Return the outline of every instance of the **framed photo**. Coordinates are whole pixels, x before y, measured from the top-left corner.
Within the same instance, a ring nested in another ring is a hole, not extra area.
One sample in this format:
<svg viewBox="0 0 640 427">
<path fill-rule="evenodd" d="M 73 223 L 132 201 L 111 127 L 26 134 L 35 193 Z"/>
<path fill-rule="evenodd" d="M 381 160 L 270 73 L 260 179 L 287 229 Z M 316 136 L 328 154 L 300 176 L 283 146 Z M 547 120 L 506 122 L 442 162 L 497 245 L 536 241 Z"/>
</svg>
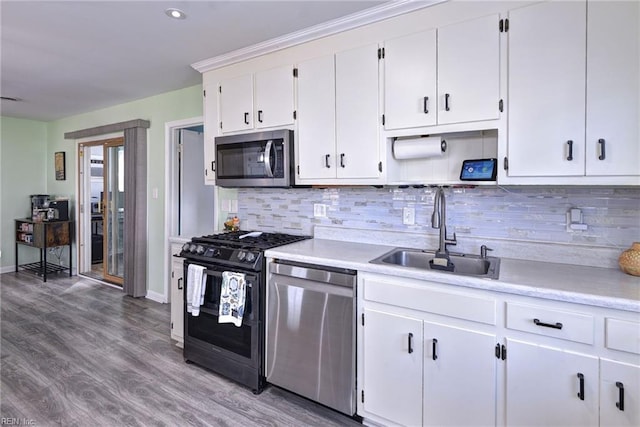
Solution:
<svg viewBox="0 0 640 427">
<path fill-rule="evenodd" d="M 55 155 L 55 176 L 56 180 L 65 180 L 66 178 L 65 161 L 65 152 L 56 152 Z"/>
</svg>

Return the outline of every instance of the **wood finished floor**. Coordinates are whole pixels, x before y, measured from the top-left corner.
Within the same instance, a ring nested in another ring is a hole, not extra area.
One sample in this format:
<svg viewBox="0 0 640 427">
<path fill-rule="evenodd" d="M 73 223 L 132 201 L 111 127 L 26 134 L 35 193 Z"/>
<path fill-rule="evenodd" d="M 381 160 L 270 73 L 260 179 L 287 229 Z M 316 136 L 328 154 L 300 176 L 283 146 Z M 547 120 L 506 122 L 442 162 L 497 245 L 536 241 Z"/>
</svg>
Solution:
<svg viewBox="0 0 640 427">
<path fill-rule="evenodd" d="M 46 283 L 27 273 L 5 273 L 0 276 L 1 330 L 0 364 L 0 417 L 14 419 L 23 424 L 31 419 L 34 426 L 347 426 L 361 425 L 348 417 L 273 386 L 256 396 L 250 390 L 197 366 L 184 364 L 181 351 L 170 339 L 170 306 L 145 299 L 136 299 L 124 296 L 120 290 L 77 277 L 50 276 Z"/>
</svg>

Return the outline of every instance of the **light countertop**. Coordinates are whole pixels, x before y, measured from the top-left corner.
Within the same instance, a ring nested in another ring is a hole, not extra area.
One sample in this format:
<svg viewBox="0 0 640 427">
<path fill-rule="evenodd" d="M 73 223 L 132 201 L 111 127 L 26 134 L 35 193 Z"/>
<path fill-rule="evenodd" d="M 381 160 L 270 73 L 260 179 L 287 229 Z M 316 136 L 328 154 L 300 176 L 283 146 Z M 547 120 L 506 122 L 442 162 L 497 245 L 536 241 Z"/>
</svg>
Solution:
<svg viewBox="0 0 640 427">
<path fill-rule="evenodd" d="M 358 243 L 316 238 L 268 250 L 265 254 L 267 257 L 287 259 L 293 261 L 351 269 L 359 271 L 385 274 L 423 280 L 430 280 L 453 285 L 582 304 L 629 311 L 640 313 L 640 277 L 628 275 L 616 269 L 592 267 L 501 258 L 500 274 L 497 280 L 456 275 L 450 273 L 387 265 L 373 264 L 368 262 L 395 248 L 391 246 L 363 243 Z"/>
</svg>

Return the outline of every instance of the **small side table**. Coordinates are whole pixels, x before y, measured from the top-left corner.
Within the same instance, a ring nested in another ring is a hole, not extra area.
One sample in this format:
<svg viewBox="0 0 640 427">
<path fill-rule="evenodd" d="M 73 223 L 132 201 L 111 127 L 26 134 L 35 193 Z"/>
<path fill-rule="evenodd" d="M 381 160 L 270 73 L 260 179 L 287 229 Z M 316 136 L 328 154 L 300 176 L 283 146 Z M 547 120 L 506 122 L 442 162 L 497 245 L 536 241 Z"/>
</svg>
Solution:
<svg viewBox="0 0 640 427">
<path fill-rule="evenodd" d="M 48 274 L 58 273 L 62 271 L 69 270 L 69 276 L 72 276 L 72 241 L 73 221 L 34 221 L 30 219 L 15 219 L 16 229 L 15 251 L 16 263 L 16 272 L 22 269 L 43 277 L 43 281 L 46 282 Z M 63 246 L 68 246 L 69 256 L 69 265 L 67 266 L 53 264 L 47 261 L 47 253 L 49 248 Z M 19 258 L 19 246 L 28 246 L 40 249 L 40 261 L 20 265 L 18 260 Z"/>
</svg>

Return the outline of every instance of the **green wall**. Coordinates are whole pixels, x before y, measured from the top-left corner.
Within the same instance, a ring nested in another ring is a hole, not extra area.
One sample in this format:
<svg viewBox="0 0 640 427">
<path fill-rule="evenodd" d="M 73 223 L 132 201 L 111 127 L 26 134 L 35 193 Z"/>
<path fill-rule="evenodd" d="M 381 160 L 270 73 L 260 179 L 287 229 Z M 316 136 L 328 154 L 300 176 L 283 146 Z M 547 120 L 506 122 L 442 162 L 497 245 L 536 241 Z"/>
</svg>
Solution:
<svg viewBox="0 0 640 427">
<path fill-rule="evenodd" d="M 47 126 L 44 122 L 4 117 L 0 117 L 0 247 L 1 251 L 0 266 L 1 272 L 15 267 L 15 240 L 14 219 L 30 217 L 30 194 L 47 194 L 47 185 L 48 163 L 46 162 L 47 150 Z M 20 248 L 20 263 L 38 259 L 38 252 L 29 248 Z"/>
<path fill-rule="evenodd" d="M 202 85 L 170 92 L 123 104 L 46 123 L 31 122 L 38 124 L 43 136 L 39 154 L 35 168 L 48 173 L 40 172 L 42 187 L 35 190 L 58 196 L 69 196 L 74 210 L 77 187 L 77 142 L 73 140 L 64 140 L 64 133 L 136 119 L 150 120 L 151 127 L 147 130 L 148 140 L 148 173 L 147 177 L 148 227 L 148 260 L 154 260 L 148 263 L 148 290 L 160 294 L 164 293 L 164 278 L 165 264 L 164 244 L 167 237 L 164 233 L 165 145 L 165 123 L 178 120 L 201 116 L 203 112 L 202 97 Z M 66 151 L 66 181 L 56 181 L 53 172 L 54 153 L 58 151 Z M 27 133 L 28 125 L 24 126 L 16 131 L 20 137 L 16 144 L 31 138 Z M 28 211 L 28 195 L 35 191 L 19 188 L 24 195 L 16 195 L 18 199 L 24 198 L 24 209 Z M 21 165 L 28 162 L 21 150 L 11 142 L 12 153 L 21 157 Z M 3 238 L 3 248 L 2 265 L 12 265 L 12 260 L 5 259 L 4 251 L 5 239 Z M 4 164 L 8 161 L 5 157 L 8 152 L 2 152 L 3 185 L 4 191 Z M 158 190 L 158 199 L 152 197 L 154 188 Z M 5 205 L 5 196 L 3 191 L 1 204 Z M 2 218 L 4 230 L 7 221 Z M 3 131 L 3 151 L 5 144 Z M 15 119 L 2 119 L 11 121 Z"/>
</svg>

